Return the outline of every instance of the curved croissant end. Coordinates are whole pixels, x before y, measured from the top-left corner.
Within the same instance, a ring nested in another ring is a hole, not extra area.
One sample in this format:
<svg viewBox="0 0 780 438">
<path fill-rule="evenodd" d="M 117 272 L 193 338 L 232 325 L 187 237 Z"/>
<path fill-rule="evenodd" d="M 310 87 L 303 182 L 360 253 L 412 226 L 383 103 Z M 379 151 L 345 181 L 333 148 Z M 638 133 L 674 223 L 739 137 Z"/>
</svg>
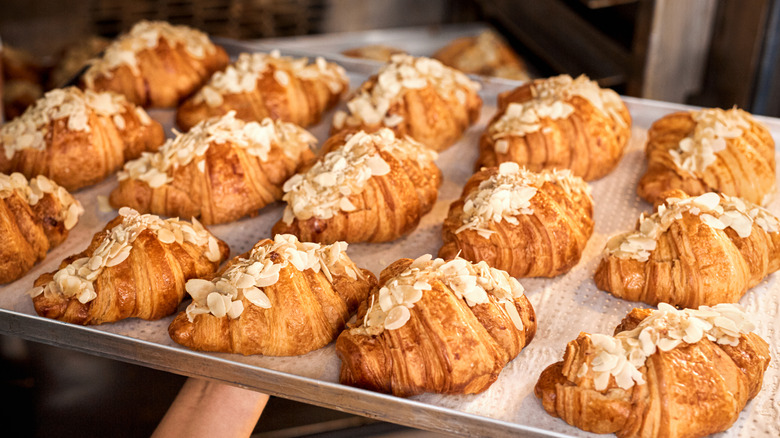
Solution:
<svg viewBox="0 0 780 438">
<path fill-rule="evenodd" d="M 780 221 L 764 209 L 736 198 L 710 193 L 692 199 L 680 191 L 669 191 L 664 196 L 666 201 L 654 215 L 640 219 L 636 231 L 615 236 L 609 242 L 594 277 L 597 287 L 623 299 L 645 302 L 654 305 L 660 302 L 667 302 L 676 306 L 687 307 L 737 302 L 745 293 L 770 273 L 780 269 Z"/>
<path fill-rule="evenodd" d="M 622 438 L 645 437 L 700 437 L 726 430 L 735 422 L 748 400 L 756 396 L 762 385 L 763 375 L 770 362 L 768 344 L 755 333 L 743 333 L 730 341 L 731 345 L 711 340 L 705 336 L 695 343 L 682 342 L 667 350 L 653 346 L 654 352 L 639 365 L 626 365 L 633 373 L 633 381 L 618 383 L 615 377 L 610 376 L 610 371 L 598 372 L 593 370 L 604 366 L 596 363 L 604 360 L 603 345 L 605 339 L 617 339 L 635 328 L 654 312 L 648 309 L 634 309 L 617 329 L 615 338 L 583 333 L 567 345 L 563 360 L 546 368 L 540 376 L 534 391 L 547 413 L 583 430 L 596 433 L 613 433 Z M 598 375 L 606 375 L 608 379 L 599 389 Z"/>
<path fill-rule="evenodd" d="M 185 26 L 174 26 L 168 23 L 159 21 L 140 21 L 126 34 L 122 35 L 107 48 L 101 58 L 93 62 L 82 78 L 82 86 L 87 89 L 99 91 L 111 91 L 124 95 L 130 102 L 147 107 L 175 107 L 181 99 L 189 95 L 203 84 L 213 73 L 226 67 L 230 60 L 224 49 L 212 43 L 206 34 Z"/>
<path fill-rule="evenodd" d="M 464 188 L 460 199 L 452 203 L 442 231 L 444 243 L 439 252 L 440 258 L 449 259 L 458 255 L 473 262 L 484 260 L 492 267 L 506 271 L 514 277 L 554 277 L 570 270 L 579 260 L 593 229 L 593 203 L 588 186 L 580 178 L 572 177 L 569 171 L 544 171 L 538 175 L 521 169 L 514 163 L 508 162 L 497 168 L 484 169 L 471 177 Z M 500 210 L 503 205 L 499 199 L 510 195 L 513 205 L 524 205 L 519 209 Z"/>
<path fill-rule="evenodd" d="M 198 217 L 204 225 L 235 221 L 243 216 L 256 214 L 257 210 L 281 198 L 283 183 L 314 156 L 309 147 L 317 141 L 310 133 L 293 124 L 265 119 L 260 123 L 237 120 L 232 112 L 220 118 L 209 119 L 196 126 L 190 131 L 168 141 L 156 154 L 146 154 L 138 160 L 128 162 L 118 175 L 119 185 L 110 195 L 110 203 L 115 208 L 127 206 L 139 211 L 175 217 Z"/>
<path fill-rule="evenodd" d="M 84 211 L 79 202 L 65 190 L 43 176 L 36 177 L 28 181 L 20 172 L 9 175 L 0 174 L 0 241 L 4 242 L 0 246 L 0 283 L 11 282 L 21 277 L 36 263 L 44 258 L 48 250 L 58 245 L 66 239 L 70 230 L 76 225 L 79 217 Z"/>
<path fill-rule="evenodd" d="M 377 281 L 370 271 L 357 268 L 345 253 L 346 245 L 342 241 L 329 246 L 302 244 L 291 235 L 277 235 L 273 241 L 266 239 L 256 244 L 253 250 L 237 258 L 217 277 L 210 281 L 201 280 L 189 281 L 187 288 L 194 302 L 171 323 L 168 333 L 175 342 L 195 350 L 278 356 L 300 355 L 323 347 L 333 341 Z M 216 292 L 222 293 L 221 300 L 211 297 Z"/>
<path fill-rule="evenodd" d="M 64 259 L 59 270 L 39 276 L 30 292 L 36 312 L 45 317 L 82 325 L 96 325 L 132 317 L 150 320 L 158 319 L 175 312 L 184 295 L 185 282 L 189 279 L 212 276 L 221 262 L 228 257 L 228 245 L 217 239 L 196 222 L 192 224 L 172 219 L 165 220 L 149 215 L 141 215 L 129 209 L 121 209 L 119 216 L 107 224 L 104 230 L 96 234 L 87 250 Z"/>
<path fill-rule="evenodd" d="M 143 109 L 127 102 L 123 97 L 112 93 L 83 92 L 74 87 L 49 91 L 21 116 L 2 126 L 0 136 L 0 173 L 20 172 L 28 178 L 39 175 L 43 175 L 70 191 L 99 182 L 121 167 L 126 160 L 137 158 L 142 152 L 155 150 L 165 141 L 161 124 L 151 119 Z"/>
<path fill-rule="evenodd" d="M 631 117 L 624 103 L 614 91 L 607 89 L 600 89 L 596 83 L 583 76 L 573 79 L 567 75 L 537 80 L 499 95 L 499 110 L 480 139 L 480 155 L 475 166 L 477 170 L 483 167 L 497 167 L 501 162 L 513 161 L 535 172 L 545 169 L 570 169 L 573 173 L 587 181 L 598 179 L 606 175 L 616 167 L 622 156 L 630 135 Z"/>
<path fill-rule="evenodd" d="M 384 129 L 372 134 L 361 132 L 355 134 L 341 133 L 331 138 L 323 147 L 325 154 L 305 173 L 296 175 L 285 183 L 283 199 L 288 203 L 283 218 L 271 229 L 274 234 L 294 234 L 304 241 L 331 243 L 336 241 L 359 242 L 384 242 L 394 240 L 415 229 L 421 218 L 433 208 L 441 181 L 441 172 L 433 161 L 436 154 L 410 139 L 397 139 L 390 130 Z"/>
<path fill-rule="evenodd" d="M 460 72 L 445 66 L 433 59 L 399 54 L 376 75 L 367 80 L 348 103 L 349 113 L 339 112 L 334 116 L 332 135 L 342 131 L 355 132 L 360 131 L 373 132 L 383 128 L 391 128 L 398 138 L 407 136 L 436 151 L 444 150 L 459 140 L 465 130 L 479 118 L 482 102 L 478 94 L 479 85 Z"/>
<path fill-rule="evenodd" d="M 524 62 L 500 36 L 494 32 L 487 30 L 478 35 L 458 38 L 434 53 L 433 58 L 438 60 L 444 64 L 468 74 L 476 74 L 525 81 L 530 79 L 528 69 Z"/>
<path fill-rule="evenodd" d="M 336 352 L 342 362 L 340 383 L 405 397 L 427 392 L 450 394 L 469 394 L 483 392 L 497 379 L 500 372 L 533 338 L 536 330 L 535 314 L 530 303 L 522 293 L 522 287 L 506 273 L 490 268 L 484 263 L 474 265 L 460 258 L 447 262 L 441 259 L 431 260 L 429 256 L 417 260 L 401 259 L 383 271 L 378 285 L 358 312 L 357 325 L 342 332 L 336 342 Z M 484 286 L 467 289 L 452 279 L 477 276 Z"/>
<path fill-rule="evenodd" d="M 327 63 L 320 57 L 313 63 L 306 65 L 306 60 L 279 56 L 278 52 L 266 53 L 242 53 L 236 62 L 222 72 L 216 72 L 205 86 L 179 106 L 176 117 L 177 125 L 186 131 L 202 120 L 235 111 L 237 118 L 247 121 L 260 121 L 268 117 L 305 127 L 319 122 L 323 113 L 337 104 L 348 88 L 348 79 L 343 68 L 334 63 Z"/>
<path fill-rule="evenodd" d="M 649 168 L 640 180 L 637 190 L 638 195 L 652 203 L 661 202 L 663 193 L 676 188 L 692 196 L 714 191 L 741 198 L 756 204 L 765 204 L 775 191 L 775 151 L 774 140 L 766 127 L 757 121 L 749 114 L 736 108 L 726 111 L 717 108 L 686 112 L 679 112 L 668 115 L 655 122 L 648 132 L 648 140 L 645 151 Z"/>
</svg>

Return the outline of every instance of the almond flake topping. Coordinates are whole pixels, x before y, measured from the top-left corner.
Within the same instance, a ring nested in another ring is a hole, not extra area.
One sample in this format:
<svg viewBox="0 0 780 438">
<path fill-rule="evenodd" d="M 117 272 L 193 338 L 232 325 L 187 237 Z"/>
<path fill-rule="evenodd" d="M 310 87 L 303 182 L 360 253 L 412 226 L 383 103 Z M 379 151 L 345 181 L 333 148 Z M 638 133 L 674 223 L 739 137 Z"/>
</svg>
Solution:
<svg viewBox="0 0 780 438">
<path fill-rule="evenodd" d="M 119 182 L 129 178 L 144 181 L 152 188 L 157 188 L 173 181 L 173 173 L 180 167 L 195 162 L 200 172 L 205 172 L 205 154 L 211 145 L 229 143 L 236 147 L 245 149 L 248 154 L 257 157 L 263 161 L 267 161 L 272 144 L 282 148 L 286 155 L 294 159 L 317 142 L 316 138 L 307 131 L 294 124 L 274 120 L 267 118 L 259 122 L 245 122 L 235 117 L 235 112 L 231 111 L 222 117 L 207 119 L 198 123 L 189 132 L 182 134 L 177 132 L 175 138 L 169 140 L 156 152 L 143 152 L 140 158 L 127 162 L 117 175 Z"/>
<path fill-rule="evenodd" d="M 627 121 L 623 119 L 621 112 L 624 105 L 618 94 L 612 90 L 600 88 L 596 82 L 592 81 L 585 75 L 581 75 L 575 79 L 568 75 L 561 75 L 547 79 L 534 81 L 531 85 L 532 99 L 521 103 L 510 103 L 501 117 L 488 128 L 493 139 L 497 140 L 512 136 L 523 136 L 541 129 L 541 119 L 548 118 L 554 120 L 567 118 L 574 112 L 574 108 L 568 101 L 577 96 L 586 99 L 596 108 L 604 114 L 611 118 L 620 126 L 627 126 Z M 495 143 L 496 152 L 505 153 L 507 144 L 499 142 Z"/>
<path fill-rule="evenodd" d="M 107 117 L 116 124 L 118 129 L 124 129 L 114 122 L 125 112 L 129 105 L 124 97 L 115 93 L 105 92 L 82 91 L 75 87 L 68 87 L 63 89 L 55 89 L 48 92 L 31 106 L 20 116 L 12 120 L 0 128 L 0 138 L 6 159 L 10 160 L 16 152 L 28 148 L 43 150 L 46 146 L 45 138 L 49 132 L 54 121 L 67 118 L 67 128 L 72 131 L 87 132 L 91 131 L 88 121 L 91 111 L 100 116 Z M 146 124 L 151 122 L 147 115 L 146 120 Z M 122 117 L 122 127 L 125 122 Z"/>
<path fill-rule="evenodd" d="M 67 190 L 42 175 L 37 176 L 28 181 L 22 173 L 12 173 L 10 176 L 0 173 L 0 199 L 4 199 L 15 193 L 19 195 L 31 206 L 36 205 L 47 193 L 58 199 L 61 207 L 57 220 L 62 222 L 66 230 L 72 229 L 77 224 L 79 217 L 85 212 L 79 201 L 74 198 Z"/>
<path fill-rule="evenodd" d="M 693 132 L 681 140 L 676 148 L 668 151 L 673 161 L 678 168 L 690 172 L 703 172 L 716 161 L 718 152 L 725 150 L 727 146 L 727 140 L 741 137 L 745 130 L 749 130 L 754 120 L 750 114 L 735 107 L 729 110 L 715 108 L 689 112 L 696 123 Z"/>
<path fill-rule="evenodd" d="M 216 238 L 194 218 L 192 224 L 176 219 L 163 219 L 151 214 L 141 214 L 128 207 L 122 207 L 118 214 L 123 217 L 122 222 L 106 232 L 99 245 L 90 257 L 79 258 L 55 273 L 52 281 L 43 287 L 37 287 L 27 292 L 33 297 L 43 293 L 49 296 L 56 294 L 70 298 L 76 298 L 83 304 L 95 299 L 97 295 L 94 286 L 95 279 L 100 275 L 104 268 L 116 266 L 125 261 L 130 255 L 134 240 L 145 230 L 152 230 L 161 242 L 166 244 L 187 242 L 205 248 L 204 255 L 212 262 L 219 262 L 221 256 Z"/>
<path fill-rule="evenodd" d="M 694 344 L 704 338 L 721 345 L 737 346 L 742 335 L 753 331 L 757 328 L 739 304 L 722 303 L 712 307 L 702 306 L 697 309 L 688 309 L 678 310 L 666 303 L 659 303 L 658 309 L 642 321 L 633 330 L 621 332 L 614 336 L 595 334 L 588 335 L 594 347 L 593 358 L 589 367 L 593 372 L 594 387 L 601 392 L 607 388 L 612 376 L 619 387 L 626 390 L 637 384 L 644 384 L 645 380 L 639 369 L 644 366 L 647 358 L 659 351 L 667 352 L 683 344 Z M 577 376 L 584 377 L 588 374 L 588 363 L 584 362 Z"/>
<path fill-rule="evenodd" d="M 389 129 L 383 128 L 375 133 L 369 134 L 362 131 L 347 137 L 345 144 L 321 157 L 306 173 L 293 175 L 283 186 L 285 194 L 282 199 L 287 202 L 282 221 L 289 225 L 296 219 L 307 220 L 311 218 L 328 219 L 340 211 L 353 212 L 356 208 L 348 198 L 352 195 L 357 195 L 361 193 L 372 176 L 380 176 L 388 174 L 391 170 L 389 164 L 382 158 L 380 151 L 392 156 L 401 161 L 409 160 L 419 163 L 421 167 L 429 166 L 438 155 L 408 137 L 400 139 Z"/>
<path fill-rule="evenodd" d="M 488 239 L 495 231 L 489 230 L 490 222 L 499 223 L 503 220 L 513 225 L 519 225 L 517 215 L 533 215 L 533 210 L 530 202 L 540 188 L 547 182 L 560 186 L 567 194 L 578 193 L 590 193 L 590 188 L 581 178 L 573 176 L 569 170 L 546 170 L 536 173 L 520 168 L 518 164 L 513 162 L 505 162 L 500 165 L 497 173 L 481 182 L 477 190 L 471 192 L 465 199 L 461 216 L 462 226 L 455 231 L 456 234 L 466 230 L 476 230 L 481 237 Z"/>
<path fill-rule="evenodd" d="M 264 53 L 241 53 L 236 62 L 228 66 L 224 71 L 216 72 L 205 86 L 193 97 L 196 103 L 205 101 L 211 108 L 223 104 L 223 95 L 250 92 L 256 89 L 258 81 L 264 73 L 273 70 L 275 80 L 285 87 L 289 82 L 290 73 L 300 80 L 318 80 L 323 81 L 332 93 L 337 94 L 343 92 L 349 82 L 345 70 L 340 66 L 334 63 L 328 63 L 322 57 L 317 57 L 314 63 L 309 63 L 307 58 L 282 57 L 277 49 L 268 54 Z"/>
<path fill-rule="evenodd" d="M 400 115 L 389 113 L 390 107 L 402 98 L 406 90 L 421 89 L 432 85 L 439 95 L 454 97 L 463 104 L 466 98 L 463 89 L 470 91 L 478 91 L 480 87 L 478 83 L 471 80 L 464 74 L 454 69 L 445 66 L 437 60 L 424 57 L 414 57 L 404 54 L 397 54 L 392 56 L 391 61 L 380 70 L 373 86 L 369 89 L 362 89 L 347 104 L 350 116 L 336 116 L 334 125 L 336 129 L 341 129 L 344 125 L 348 126 L 373 125 L 382 124 L 393 127 L 404 120 Z M 460 98 L 456 95 L 460 91 Z"/>
<path fill-rule="evenodd" d="M 656 247 L 658 237 L 669 228 L 674 221 L 682 219 L 683 212 L 698 216 L 703 223 L 717 230 L 732 228 L 740 238 L 750 237 L 754 223 L 767 232 L 777 232 L 780 228 L 780 221 L 766 209 L 739 198 L 710 192 L 697 197 L 681 199 L 677 198 L 667 198 L 651 216 L 640 215 L 638 230 L 617 235 L 611 238 L 607 243 L 605 252 L 622 259 L 632 258 L 641 262 L 647 261 L 651 253 Z"/>
<path fill-rule="evenodd" d="M 139 74 L 136 56 L 139 52 L 157 47 L 161 39 L 165 39 L 170 47 L 181 45 L 193 57 L 201 59 L 207 55 L 213 53 L 216 49 L 205 33 L 189 27 L 180 25 L 175 26 L 163 21 L 150 21 L 142 20 L 135 24 L 127 34 L 122 35 L 107 47 L 102 58 L 90 60 L 91 66 L 83 75 L 88 88 L 93 88 L 95 78 L 100 75 L 111 76 L 111 71 L 122 65 L 129 67 L 134 73 Z"/>
<path fill-rule="evenodd" d="M 523 330 L 523 323 L 513 300 L 522 296 L 524 292 L 522 285 L 504 271 L 493 268 L 483 261 L 475 264 L 458 257 L 448 262 L 440 258 L 432 259 L 431 255 L 427 254 L 418 258 L 405 270 L 385 283 L 376 295 L 372 295 L 372 302 L 364 318 L 362 326 L 351 329 L 373 336 L 380 334 L 385 330 L 394 330 L 404 326 L 411 316 L 410 309 L 420 300 L 425 292 L 431 290 L 436 282 L 442 282 L 454 292 L 458 299 L 464 299 L 469 307 L 494 301 L 511 320 L 518 330 Z"/>
<path fill-rule="evenodd" d="M 331 283 L 334 275 L 346 275 L 355 280 L 363 275 L 346 254 L 347 243 L 339 241 L 331 245 L 323 245 L 307 242 L 300 242 L 294 235 L 280 234 L 275 236 L 273 242 L 269 241 L 262 242 L 254 247 L 247 258 L 237 258 L 223 274 L 212 280 L 194 279 L 187 281 L 185 288 L 194 300 L 186 309 L 188 320 L 192 323 L 197 315 L 210 313 L 217 317 L 228 316 L 232 319 L 238 318 L 245 308 L 244 297 L 249 303 L 262 308 L 269 308 L 273 305 L 263 289 L 277 283 L 282 268 L 291 265 L 300 272 L 310 269 L 317 273 L 322 272 Z"/>
</svg>

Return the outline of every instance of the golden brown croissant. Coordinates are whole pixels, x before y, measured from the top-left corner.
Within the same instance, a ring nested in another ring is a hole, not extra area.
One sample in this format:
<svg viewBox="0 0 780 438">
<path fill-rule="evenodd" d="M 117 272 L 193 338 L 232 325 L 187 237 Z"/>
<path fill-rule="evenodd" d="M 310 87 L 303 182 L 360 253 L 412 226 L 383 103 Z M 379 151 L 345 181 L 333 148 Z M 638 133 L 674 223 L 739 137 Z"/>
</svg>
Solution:
<svg viewBox="0 0 780 438">
<path fill-rule="evenodd" d="M 450 205 L 449 214 L 444 223 L 442 233 L 444 243 L 439 252 L 440 258 L 449 259 L 458 255 L 473 262 L 485 261 L 492 267 L 506 271 L 514 277 L 556 276 L 570 270 L 579 260 L 593 229 L 593 203 L 588 185 L 580 178 L 572 176 L 570 170 L 535 173 L 520 168 L 516 163 L 506 162 L 495 168 L 484 169 L 471 177 L 464 188 L 461 197 Z"/>
<path fill-rule="evenodd" d="M 767 342 L 751 331 L 756 327 L 738 306 L 731 304 L 720 304 L 712 308 L 688 309 L 679 311 L 668 305 L 660 304 L 658 310 L 634 309 L 617 328 L 614 336 L 581 333 L 577 339 L 568 343 L 563 360 L 548 367 L 541 375 L 534 391 L 548 413 L 586 431 L 598 433 L 615 433 L 619 438 L 642 437 L 692 438 L 704 436 L 726 430 L 735 422 L 746 403 L 760 392 L 764 373 L 770 360 Z"/>
<path fill-rule="evenodd" d="M 281 57 L 278 51 L 267 53 L 242 53 L 236 62 L 223 71 L 215 73 L 206 85 L 179 106 L 176 117 L 177 123 L 182 129 L 187 130 L 206 118 L 223 115 L 234 110 L 237 118 L 247 121 L 260 121 L 267 117 L 297 124 L 305 127 L 319 122 L 323 113 L 334 106 L 348 88 L 348 79 L 343 68 L 318 57 L 314 63 L 309 64 L 306 58 Z"/>
<path fill-rule="evenodd" d="M 149 320 L 155 320 L 174 313 L 183 298 L 187 279 L 212 276 L 221 262 L 228 257 L 228 245 L 217 239 L 194 219 L 192 224 L 174 219 L 163 220 L 154 215 L 141 215 L 127 207 L 119 210 L 119 216 L 107 224 L 103 231 L 95 234 L 87 250 L 64 259 L 59 270 L 39 276 L 30 292 L 36 312 L 45 317 L 82 325 L 95 325 L 133 317 Z"/>
<path fill-rule="evenodd" d="M 405 54 L 406 52 L 400 49 L 380 44 L 372 44 L 342 51 L 342 54 L 349 57 L 366 59 L 383 62 L 390 62 L 393 55 L 400 54 Z"/>
<path fill-rule="evenodd" d="M 422 216 L 431 210 L 436 201 L 442 174 L 433 161 L 437 154 L 410 139 L 397 138 L 388 128 L 372 134 L 360 132 L 354 134 L 342 133 L 330 138 L 322 148 L 326 152 L 307 172 L 295 175 L 285 183 L 283 200 L 287 202 L 283 217 L 272 229 L 273 234 L 293 234 L 303 241 L 330 243 L 338 241 L 355 242 L 384 242 L 394 240 L 416 228 Z"/>
<path fill-rule="evenodd" d="M 480 142 L 480 153 L 475 168 L 494 167 L 503 162 L 513 161 L 535 172 L 545 169 L 571 169 L 574 175 L 588 181 L 600 178 L 612 171 L 618 163 L 630 136 L 631 118 L 625 104 L 613 90 L 599 88 L 597 84 L 583 75 L 573 80 L 568 74 L 537 80 L 500 94 L 498 98 L 499 109 L 482 136 Z"/>
<path fill-rule="evenodd" d="M 157 153 L 145 153 L 141 158 L 127 163 L 118 175 L 119 185 L 111 194 L 110 202 L 113 207 L 128 206 L 142 212 L 181 217 L 198 217 L 205 225 L 233 221 L 247 215 L 254 215 L 258 209 L 282 197 L 282 184 L 304 164 L 315 157 L 309 147 L 316 143 L 316 137 L 294 124 L 266 119 L 260 123 L 237 120 L 231 112 L 224 116 L 203 121 L 188 132 L 166 142 Z"/>
<path fill-rule="evenodd" d="M 417 58 L 406 55 L 394 55 L 390 63 L 383 67 L 378 74 L 368 79 L 347 104 L 350 113 L 337 112 L 333 121 L 333 133 L 343 130 L 352 131 L 375 131 L 383 127 L 391 128 L 398 137 L 408 136 L 434 150 L 440 151 L 454 144 L 468 127 L 479 118 L 482 102 L 478 94 L 479 84 L 471 80 L 462 73 L 445 66 L 433 59 L 421 57 Z"/>
<path fill-rule="evenodd" d="M 156 150 L 164 141 L 162 125 L 150 118 L 143 109 L 127 102 L 122 96 L 111 93 L 84 92 L 74 87 L 50 91 L 23 114 L 0 128 L 0 173 L 20 172 L 28 178 L 42 174 L 70 191 L 99 182 L 121 167 L 126 160 L 137 158 L 144 151 Z"/>
<path fill-rule="evenodd" d="M 516 80 L 527 81 L 531 78 L 524 62 L 501 37 L 494 32 L 489 30 L 481 32 L 479 35 L 457 38 L 433 54 L 433 58 L 438 60 L 444 64 L 468 74 L 475 74 L 499 77 Z"/>
<path fill-rule="evenodd" d="M 67 238 L 69 230 L 75 226 L 79 217 L 84 211 L 80 203 L 71 196 L 66 190 L 41 175 L 28 181 L 20 172 L 9 175 L 0 174 L 0 248 L 0 283 L 11 282 L 21 277 L 36 263 L 44 258 L 48 250 L 58 245 Z"/>
<path fill-rule="evenodd" d="M 617 235 L 608 241 L 604 255 L 595 274 L 596 286 L 618 297 L 633 301 L 641 301 L 654 305 L 660 302 L 667 302 L 680 307 L 690 307 L 737 302 L 747 290 L 760 282 L 764 277 L 780 268 L 780 221 L 765 209 L 738 198 L 711 192 L 697 197 L 689 197 L 678 189 L 665 193 L 665 202 L 657 207 L 657 212 L 647 217 L 641 215 L 635 231 Z"/>
<path fill-rule="evenodd" d="M 206 82 L 213 73 L 224 68 L 230 62 L 225 50 L 210 41 L 207 35 L 197 30 L 184 26 L 176 26 L 160 21 L 140 21 L 126 34 L 122 35 L 107 48 L 101 58 L 94 60 L 82 78 L 82 85 L 88 89 L 100 91 L 113 91 L 124 95 L 130 102 L 147 107 L 175 107 L 181 99 L 188 96 Z"/>
<path fill-rule="evenodd" d="M 279 356 L 301 355 L 320 348 L 333 341 L 377 281 L 370 271 L 357 268 L 346 254 L 347 243 L 340 242 L 327 246 L 299 242 L 293 235 L 276 235 L 273 240 L 265 239 L 257 243 L 251 251 L 237 258 L 213 280 L 190 280 L 185 287 L 194 300 L 170 325 L 169 334 L 175 342 L 196 350 Z"/>
<path fill-rule="evenodd" d="M 483 262 L 474 264 L 459 258 L 446 262 L 427 255 L 414 260 L 402 259 L 392 264 L 382 272 L 379 284 L 371 293 L 370 300 L 360 306 L 357 325 L 342 332 L 336 343 L 336 351 L 342 362 L 340 380 L 344 384 L 405 397 L 427 392 L 450 394 L 468 394 L 483 392 L 495 381 L 502 370 L 533 338 L 536 330 L 535 313 L 520 284 L 506 273 L 492 268 Z"/>
<path fill-rule="evenodd" d="M 765 204 L 775 191 L 775 148 L 773 139 L 767 128 L 746 112 L 735 108 L 728 110 L 715 108 L 695 111 L 679 112 L 668 115 L 655 122 L 648 132 L 648 140 L 645 151 L 649 168 L 638 183 L 638 195 L 652 203 L 660 201 L 663 193 L 672 189 L 679 189 L 692 196 L 714 191 L 741 198 L 756 204 Z"/>
</svg>

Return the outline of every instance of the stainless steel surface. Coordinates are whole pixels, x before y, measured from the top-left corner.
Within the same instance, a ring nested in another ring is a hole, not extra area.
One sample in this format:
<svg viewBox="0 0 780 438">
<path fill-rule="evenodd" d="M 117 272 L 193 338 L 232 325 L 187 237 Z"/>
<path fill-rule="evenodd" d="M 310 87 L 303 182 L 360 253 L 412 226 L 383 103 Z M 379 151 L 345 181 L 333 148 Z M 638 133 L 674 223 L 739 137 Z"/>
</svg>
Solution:
<svg viewBox="0 0 780 438">
<path fill-rule="evenodd" d="M 55 249 L 24 278 L 0 288 L 0 332 L 36 341 L 184 375 L 202 377 L 256 390 L 303 402 L 424 429 L 473 436 L 591 436 L 544 414 L 538 402 L 529 391 L 540 369 L 560 357 L 564 345 L 580 330 L 606 333 L 633 305 L 596 290 L 589 277 L 607 236 L 635 222 L 636 214 L 633 209 L 646 210 L 650 207 L 640 202 L 633 193 L 642 162 L 639 144 L 645 129 L 655 120 L 666 113 L 687 107 L 637 99 L 625 98 L 634 119 L 636 137 L 617 172 L 593 184 L 596 201 L 597 228 L 576 271 L 551 280 L 529 279 L 522 280 L 537 311 L 540 327 L 534 342 L 507 366 L 496 385 L 480 396 L 446 396 L 428 395 L 405 399 L 353 388 L 337 383 L 339 363 L 332 345 L 300 357 L 280 358 L 195 352 L 174 344 L 166 333 L 172 317 L 156 321 L 128 320 L 96 327 L 83 327 L 37 317 L 25 292 L 39 274 L 56 268 L 62 258 L 84 247 L 89 237 L 113 216 L 97 210 L 95 196 L 108 194 L 116 183 L 114 178 L 77 193 L 77 197 L 87 206 L 87 213 L 63 245 Z M 445 176 L 438 203 L 413 234 L 392 243 L 372 245 L 350 245 L 349 254 L 362 265 L 376 273 L 400 254 L 411 257 L 438 250 L 441 223 L 450 201 L 456 198 L 471 172 L 479 134 L 494 111 L 496 94 L 517 84 L 510 81 L 485 81 L 481 92 L 485 105 L 479 124 L 469 130 L 463 140 L 440 156 L 439 161 Z M 281 214 L 281 206 L 277 204 L 263 209 L 258 217 L 210 228 L 228 242 L 234 255 L 240 253 L 270 232 L 270 227 Z M 772 421 L 772 417 L 761 417 L 754 402 L 742 415 L 739 426 L 730 436 L 750 432 L 750 427 L 773 427 L 760 421 Z M 780 287 L 773 277 L 747 299 L 753 307 L 754 296 L 776 298 L 780 296 Z M 586 325 L 560 324 L 563 320 L 572 321 L 572 315 L 595 315 Z M 322 140 L 327 134 L 330 116 L 311 130 Z M 776 139 L 780 136 L 780 120 L 765 119 Z M 171 126 L 172 112 L 156 111 L 151 114 Z M 353 88 L 366 78 L 367 70 L 350 74 Z M 778 340 L 771 340 L 773 351 L 778 348 Z M 613 199 L 622 199 L 620 206 L 612 205 Z M 765 388 L 771 401 L 773 388 Z M 620 207 L 621 214 L 613 214 Z"/>
</svg>

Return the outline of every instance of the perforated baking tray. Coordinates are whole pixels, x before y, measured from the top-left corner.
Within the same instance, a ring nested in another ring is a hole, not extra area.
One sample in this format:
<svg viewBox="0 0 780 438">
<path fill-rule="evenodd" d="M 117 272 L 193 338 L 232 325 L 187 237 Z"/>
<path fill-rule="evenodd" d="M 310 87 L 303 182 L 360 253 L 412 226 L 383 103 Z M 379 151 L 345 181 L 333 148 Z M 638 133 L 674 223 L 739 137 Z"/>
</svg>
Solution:
<svg viewBox="0 0 780 438">
<path fill-rule="evenodd" d="M 538 316 L 538 332 L 532 343 L 510 362 L 492 387 L 480 395 L 458 396 L 425 395 L 404 399 L 340 385 L 338 381 L 339 362 L 333 344 L 304 356 L 283 358 L 193 352 L 172 342 L 166 333 L 173 316 L 157 321 L 128 320 L 96 327 L 82 327 L 37 317 L 26 291 L 40 274 L 56 269 L 62 258 L 86 248 L 91 236 L 116 214 L 99 212 L 96 196 L 107 195 L 117 185 L 114 177 L 75 194 L 87 211 L 66 242 L 49 253 L 46 259 L 20 280 L 0 287 L 0 332 L 32 340 L 180 374 L 221 381 L 291 399 L 424 429 L 477 436 L 592 436 L 545 414 L 532 389 L 542 369 L 561 358 L 566 344 L 581 332 L 609 333 L 635 304 L 617 299 L 595 288 L 592 276 L 608 236 L 632 228 L 639 214 L 652 208 L 635 195 L 636 184 L 644 168 L 642 149 L 649 124 L 665 114 L 688 107 L 625 97 L 634 121 L 631 141 L 617 170 L 592 184 L 595 203 L 595 230 L 579 263 L 570 273 L 551 279 L 520 279 Z M 357 264 L 378 274 L 383 267 L 401 257 L 413 258 L 425 253 L 436 253 L 441 243 L 441 226 L 450 203 L 456 199 L 473 169 L 479 135 L 494 112 L 497 92 L 510 88 L 511 82 L 485 82 L 481 94 L 485 102 L 480 120 L 454 147 L 440 154 L 437 162 L 445 175 L 437 204 L 412 234 L 387 244 L 350 244 L 348 252 Z M 723 435 L 731 437 L 780 437 L 780 374 L 776 359 L 780 352 L 780 284 L 776 273 L 748 292 L 740 302 L 758 317 L 758 333 L 770 342 L 773 360 L 765 376 L 763 391 L 745 408 L 736 424 Z M 282 204 L 274 204 L 260 211 L 256 217 L 210 228 L 229 244 L 233 255 L 247 251 L 256 241 L 269 236 L 271 227 L 281 216 Z M 311 131 L 322 141 L 326 137 L 332 112 Z M 776 140 L 780 142 L 780 120 L 763 118 Z M 172 127 L 172 111 L 151 111 L 153 117 Z M 366 78 L 367 73 L 350 72 L 351 86 L 355 87 Z M 779 215 L 780 204 L 774 203 L 770 210 Z"/>
</svg>

